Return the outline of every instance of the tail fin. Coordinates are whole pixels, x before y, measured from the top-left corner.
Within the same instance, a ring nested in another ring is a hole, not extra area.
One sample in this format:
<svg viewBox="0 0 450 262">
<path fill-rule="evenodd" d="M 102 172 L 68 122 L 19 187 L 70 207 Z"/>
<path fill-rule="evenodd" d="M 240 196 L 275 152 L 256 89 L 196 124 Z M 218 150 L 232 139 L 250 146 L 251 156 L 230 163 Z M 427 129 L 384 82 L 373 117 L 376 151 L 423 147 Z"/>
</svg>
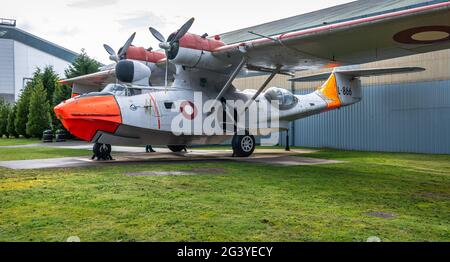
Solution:
<svg viewBox="0 0 450 262">
<path fill-rule="evenodd" d="M 318 94 L 323 97 L 325 101 L 327 101 L 329 109 L 333 109 L 354 104 L 360 102 L 362 98 L 361 87 L 361 82 L 359 78 L 364 77 L 377 76 L 393 74 L 411 73 L 424 71 L 424 68 L 414 67 L 406 67 L 402 68 L 394 68 L 372 69 L 363 69 L 349 70 L 336 68 L 332 73 L 326 73 L 291 79 L 288 81 L 297 82 L 310 82 L 323 80 L 327 80 L 317 91 Z"/>
</svg>

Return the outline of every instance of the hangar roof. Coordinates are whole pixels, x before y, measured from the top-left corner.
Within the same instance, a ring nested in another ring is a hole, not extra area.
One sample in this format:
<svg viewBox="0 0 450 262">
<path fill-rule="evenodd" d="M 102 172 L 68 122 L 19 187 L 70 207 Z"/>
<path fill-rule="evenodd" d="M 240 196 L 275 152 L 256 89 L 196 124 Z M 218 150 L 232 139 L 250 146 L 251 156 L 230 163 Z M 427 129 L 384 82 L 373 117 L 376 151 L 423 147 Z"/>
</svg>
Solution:
<svg viewBox="0 0 450 262">
<path fill-rule="evenodd" d="M 0 28 L 0 39 L 9 39 L 17 41 L 59 58 L 68 62 L 72 62 L 78 55 L 78 54 L 65 48 L 24 31 L 15 27 L 15 20 L 1 19 Z"/>
<path fill-rule="evenodd" d="M 251 31 L 264 36 L 273 36 L 289 32 L 302 30 L 319 26 L 326 24 L 332 24 L 386 13 L 408 9 L 441 2 L 447 2 L 447 0 L 434 0 L 430 1 L 418 0 L 361 0 L 305 14 L 300 15 L 263 24 L 226 33 L 220 35 L 223 41 L 227 44 L 232 44 L 240 42 L 254 40 L 262 37 L 247 32 Z"/>
</svg>

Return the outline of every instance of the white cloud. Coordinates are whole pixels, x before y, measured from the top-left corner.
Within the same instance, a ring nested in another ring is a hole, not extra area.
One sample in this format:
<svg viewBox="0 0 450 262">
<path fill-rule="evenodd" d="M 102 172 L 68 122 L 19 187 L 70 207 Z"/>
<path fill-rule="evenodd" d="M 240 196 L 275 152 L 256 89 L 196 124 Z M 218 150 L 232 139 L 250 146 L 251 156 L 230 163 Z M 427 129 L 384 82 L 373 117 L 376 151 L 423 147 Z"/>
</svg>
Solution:
<svg viewBox="0 0 450 262">
<path fill-rule="evenodd" d="M 116 20 L 121 26 L 123 30 L 127 30 L 147 28 L 151 26 L 158 28 L 165 28 L 168 23 L 169 23 L 165 17 L 157 15 L 150 11 L 141 11 L 139 12 L 131 13 L 121 18 Z"/>
<path fill-rule="evenodd" d="M 108 57 L 102 46 L 105 42 L 114 47 L 120 47 L 133 31 L 138 33 L 134 43 L 135 45 L 147 47 L 152 46 L 156 47 L 158 43 L 150 34 L 147 27 L 152 26 L 160 30 L 163 35 L 168 35 L 179 28 L 185 21 L 194 16 L 196 21 L 190 32 L 201 34 L 206 33 L 212 35 L 230 31 L 308 12 L 348 2 L 351 0 L 325 0 L 317 1 L 281 0 L 277 2 L 252 0 L 248 1 L 236 0 L 228 0 L 219 4 L 205 0 L 188 1 L 174 0 L 168 2 L 151 0 L 62 0 L 58 1 L 50 0 L 31 1 L 27 0 L 15 0 L 13 1 L 4 1 L 0 10 L 0 17 L 17 19 L 18 27 L 28 31 L 38 36 L 75 51 L 85 48 L 89 54 L 104 63 L 108 63 Z"/>
<path fill-rule="evenodd" d="M 118 0 L 78 0 L 67 4 L 68 7 L 83 8 L 91 8 L 102 7 L 117 4 L 118 2 Z"/>
</svg>

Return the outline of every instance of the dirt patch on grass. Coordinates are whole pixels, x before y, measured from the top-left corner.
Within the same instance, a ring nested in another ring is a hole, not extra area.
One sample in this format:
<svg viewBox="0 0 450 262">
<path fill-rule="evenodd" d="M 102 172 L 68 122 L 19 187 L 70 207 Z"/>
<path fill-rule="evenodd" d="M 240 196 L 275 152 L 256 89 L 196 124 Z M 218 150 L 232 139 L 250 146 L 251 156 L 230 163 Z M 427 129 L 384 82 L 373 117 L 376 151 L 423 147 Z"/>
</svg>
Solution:
<svg viewBox="0 0 450 262">
<path fill-rule="evenodd" d="M 202 175 L 218 175 L 225 174 L 226 170 L 222 168 L 198 168 L 189 170 L 173 171 L 150 171 L 131 173 L 125 173 L 124 175 L 132 177 L 144 177 L 151 176 L 149 177 L 170 176 L 181 176 Z"/>
<path fill-rule="evenodd" d="M 374 217 L 387 219 L 391 219 L 397 217 L 397 215 L 391 213 L 379 212 L 367 212 L 369 213 L 365 213 L 364 215 Z"/>
<path fill-rule="evenodd" d="M 450 195 L 442 193 L 429 192 L 423 191 L 425 192 L 420 192 L 415 194 L 416 197 L 425 198 L 427 198 L 437 200 L 446 200 L 450 199 Z"/>
</svg>

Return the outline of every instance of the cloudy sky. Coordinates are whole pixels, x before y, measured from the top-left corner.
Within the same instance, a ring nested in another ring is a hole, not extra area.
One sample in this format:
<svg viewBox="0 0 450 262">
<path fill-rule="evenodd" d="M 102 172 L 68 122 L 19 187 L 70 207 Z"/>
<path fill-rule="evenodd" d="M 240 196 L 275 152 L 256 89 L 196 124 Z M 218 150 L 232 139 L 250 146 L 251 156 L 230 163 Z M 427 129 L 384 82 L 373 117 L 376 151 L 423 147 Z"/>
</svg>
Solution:
<svg viewBox="0 0 450 262">
<path fill-rule="evenodd" d="M 83 48 L 93 57 L 104 63 L 108 62 L 108 56 L 101 45 L 106 43 L 117 49 L 124 43 L 131 33 L 138 32 L 134 45 L 147 47 L 152 46 L 157 48 L 157 43 L 148 31 L 148 27 L 152 26 L 158 29 L 165 35 L 176 30 L 191 17 L 195 17 L 196 21 L 190 32 L 201 34 L 206 33 L 212 35 L 300 14 L 344 3 L 351 2 L 351 0 L 280 0 L 276 1 L 252 0 L 230 0 L 218 2 L 202 0 L 192 0 L 188 1 L 176 0 L 167 1 L 141 0 L 43 0 L 36 1 L 27 0 L 12 0 L 3 2 L 0 11 L 0 17 L 17 19 L 17 26 L 22 29 L 72 50 L 78 52 Z"/>
</svg>

